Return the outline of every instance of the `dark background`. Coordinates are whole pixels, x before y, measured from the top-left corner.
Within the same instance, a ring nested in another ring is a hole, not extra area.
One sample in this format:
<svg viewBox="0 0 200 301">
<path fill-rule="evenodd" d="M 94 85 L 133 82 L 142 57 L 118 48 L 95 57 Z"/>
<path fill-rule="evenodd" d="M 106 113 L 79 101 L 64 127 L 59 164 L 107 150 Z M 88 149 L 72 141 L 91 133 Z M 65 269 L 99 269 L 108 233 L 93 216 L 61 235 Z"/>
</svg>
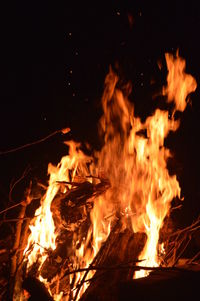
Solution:
<svg viewBox="0 0 200 301">
<path fill-rule="evenodd" d="M 130 97 L 134 104 L 136 114 L 144 118 L 148 114 L 152 113 L 157 103 L 151 97 L 157 93 L 164 82 L 166 72 L 160 71 L 157 65 L 158 60 L 164 64 L 164 52 L 170 52 L 175 53 L 178 48 L 187 63 L 187 72 L 191 73 L 199 84 L 200 70 L 200 44 L 199 40 L 200 24 L 200 9 L 197 1 L 136 1 L 108 1 L 104 4 L 98 1 L 92 5 L 84 1 L 66 1 L 64 6 L 55 1 L 53 5 L 42 1 L 24 2 L 17 3 L 16 7 L 9 7 L 2 22 L 1 49 L 1 89 L 0 150 L 2 152 L 39 139 L 48 135 L 53 131 L 66 127 L 71 127 L 71 133 L 65 136 L 58 134 L 44 142 L 14 153 L 0 155 L 1 174 L 0 179 L 0 187 L 1 207 L 6 206 L 8 200 L 9 184 L 21 176 L 26 166 L 30 167 L 29 179 L 35 177 L 40 180 L 46 180 L 45 176 L 48 162 L 57 163 L 66 150 L 62 143 L 66 139 L 74 139 L 78 141 L 87 141 L 95 148 L 99 147 L 99 141 L 97 133 L 97 123 L 101 113 L 100 100 L 103 89 L 104 80 L 110 64 L 115 67 L 124 81 L 131 80 L 133 84 L 133 91 Z M 180 219 L 186 223 L 194 219 L 200 212 L 200 198 L 199 129 L 200 107 L 199 88 L 191 96 L 192 103 L 181 116 L 181 126 L 177 133 L 169 137 L 168 142 L 174 154 L 174 158 L 171 164 L 171 169 L 177 173 L 185 199 Z M 21 197 L 13 192 L 13 200 Z"/>
</svg>

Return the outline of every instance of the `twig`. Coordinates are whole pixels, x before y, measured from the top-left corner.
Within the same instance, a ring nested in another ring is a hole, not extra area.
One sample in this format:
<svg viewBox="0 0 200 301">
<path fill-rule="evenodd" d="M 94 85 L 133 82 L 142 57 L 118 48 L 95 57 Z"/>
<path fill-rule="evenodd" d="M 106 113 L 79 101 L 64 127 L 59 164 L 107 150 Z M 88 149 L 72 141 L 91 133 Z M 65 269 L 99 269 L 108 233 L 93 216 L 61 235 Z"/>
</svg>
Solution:
<svg viewBox="0 0 200 301">
<path fill-rule="evenodd" d="M 200 255 L 200 250 L 196 255 L 187 262 L 189 264 L 193 263 L 195 259 L 196 260 Z"/>
<path fill-rule="evenodd" d="M 80 285 L 77 289 L 74 299 L 74 301 L 76 301 L 79 294 L 79 292 L 81 288 L 84 283 L 87 276 L 90 270 L 96 270 L 96 268 L 94 268 L 94 264 L 97 262 L 98 263 L 99 258 L 100 258 L 103 251 L 105 247 L 105 243 L 100 249 L 98 253 L 96 255 L 91 263 L 88 268 L 82 269 L 82 272 L 86 271 L 85 272 L 85 273 L 82 279 L 81 280 Z M 108 238 L 109 240 L 109 237 Z"/>
<path fill-rule="evenodd" d="M 193 227 L 199 224 L 200 222 L 200 215 L 195 222 L 189 226 L 183 229 L 177 231 L 171 234 L 169 237 L 177 236 L 185 232 L 190 231 L 196 230 L 196 229 L 200 227 L 200 225 L 196 227 Z"/>
<path fill-rule="evenodd" d="M 85 272 L 85 273 L 82 279 L 81 278 L 80 286 L 77 288 L 76 293 L 74 299 L 74 301 L 76 301 L 77 298 L 79 294 L 79 292 L 81 288 L 84 283 L 87 276 L 90 270 L 97 270 L 93 268 L 92 265 L 93 264 L 94 264 L 97 258 L 97 257 L 96 255 L 88 269 L 82 269 L 82 272 L 86 271 Z"/>
<path fill-rule="evenodd" d="M 12 185 L 10 185 L 9 197 L 9 201 L 12 202 L 12 194 L 13 190 L 18 183 L 23 179 L 24 179 L 29 172 L 30 170 L 30 166 L 28 166 L 24 171 L 20 178 L 15 181 Z"/>
<path fill-rule="evenodd" d="M 65 129 L 57 130 L 50 134 L 45 137 L 33 142 L 29 143 L 26 144 L 9 150 L 3 151 L 0 152 L 0 155 L 4 155 L 18 151 L 29 147 L 33 145 L 35 145 L 45 141 L 55 135 L 59 133 L 65 134 L 69 132 L 71 130 L 68 128 Z"/>
<path fill-rule="evenodd" d="M 140 266 L 132 265 L 128 264 L 130 265 L 124 265 L 106 266 L 92 266 L 92 265 L 87 268 L 82 268 L 64 273 L 60 280 L 69 275 L 78 273 L 83 272 L 88 272 L 93 270 L 94 271 L 100 270 L 101 271 L 106 271 L 124 269 L 132 269 L 135 271 L 140 270 L 144 270 L 167 271 L 178 270 L 182 271 L 183 269 L 184 268 L 174 267 L 160 267 Z M 84 277 L 84 282 L 86 282 L 90 280 L 90 279 L 85 280 L 85 278 Z M 83 281 L 82 279 L 81 283 Z M 81 287 L 81 284 L 80 285 Z"/>
<path fill-rule="evenodd" d="M 18 217 L 19 219 L 16 225 L 15 237 L 11 259 L 10 279 L 9 288 L 9 293 L 12 298 L 14 297 L 18 290 L 20 280 L 18 276 L 17 278 L 18 272 L 18 261 L 19 263 L 18 251 L 20 244 L 21 237 L 22 233 L 22 227 L 25 214 L 27 205 L 31 202 L 30 194 L 31 190 L 31 187 L 32 183 L 30 183 L 30 185 L 26 193 L 26 198 L 22 203 L 22 207 L 19 213 Z"/>
<path fill-rule="evenodd" d="M 20 202 L 12 206 L 5 209 L 0 212 L 0 215 L 14 208 L 23 204 L 25 202 L 23 201 Z"/>
<path fill-rule="evenodd" d="M 23 206 L 24 205 L 24 201 L 22 201 L 12 206 L 5 209 L 0 212 L 0 215 L 8 211 L 17 207 L 18 206 L 22 205 Z M 33 216 L 35 217 L 39 216 L 37 215 L 38 216 Z M 32 200 L 34 200 L 33 198 Z"/>
<path fill-rule="evenodd" d="M 172 207 L 171 210 L 171 212 L 175 210 L 180 209 L 182 208 L 182 204 L 178 205 L 176 207 Z"/>
<path fill-rule="evenodd" d="M 18 222 L 20 220 L 28 220 L 31 218 L 27 217 L 25 217 L 23 218 L 9 219 L 4 220 L 0 221 L 0 223 L 13 222 Z"/>
<path fill-rule="evenodd" d="M 191 235 L 200 228 L 200 215 L 191 225 L 186 227 L 171 234 L 165 243 L 167 252 L 162 259 L 166 264 L 175 265 L 184 252 L 188 246 L 191 239 Z"/>
<path fill-rule="evenodd" d="M 190 242 L 191 238 L 186 242 L 186 243 L 184 247 L 182 249 L 178 256 L 176 258 L 173 265 L 176 265 L 179 259 L 184 252 L 188 246 Z"/>
</svg>

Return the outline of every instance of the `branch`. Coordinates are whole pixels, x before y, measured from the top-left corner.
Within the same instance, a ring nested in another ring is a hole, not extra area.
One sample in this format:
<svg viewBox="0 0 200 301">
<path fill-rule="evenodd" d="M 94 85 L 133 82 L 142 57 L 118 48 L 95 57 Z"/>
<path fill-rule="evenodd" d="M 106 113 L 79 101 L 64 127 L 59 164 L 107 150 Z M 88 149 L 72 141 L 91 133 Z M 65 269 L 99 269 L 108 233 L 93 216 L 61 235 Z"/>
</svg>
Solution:
<svg viewBox="0 0 200 301">
<path fill-rule="evenodd" d="M 23 218 L 19 218 L 11 219 L 7 219 L 0 221 L 0 223 L 13 222 L 18 222 L 20 220 L 30 220 L 30 218 L 29 217 L 25 217 Z"/>
<path fill-rule="evenodd" d="M 23 179 L 24 179 L 29 172 L 30 171 L 30 167 L 28 166 L 24 171 L 20 178 L 15 181 L 12 185 L 10 185 L 9 197 L 9 201 L 12 202 L 12 194 L 13 190 L 18 183 Z"/>
<path fill-rule="evenodd" d="M 24 201 L 22 201 L 12 206 L 5 209 L 0 212 L 0 215 L 18 206 L 23 205 Z"/>
<path fill-rule="evenodd" d="M 25 215 L 27 205 L 31 202 L 30 194 L 31 190 L 31 184 L 33 183 L 30 183 L 30 187 L 28 189 L 26 193 L 26 197 L 24 201 L 22 202 L 22 206 L 20 211 L 18 215 L 19 220 L 17 221 L 16 226 L 14 242 L 12 250 L 11 262 L 10 275 L 9 288 L 9 292 L 10 296 L 14 297 L 18 289 L 20 280 L 18 276 L 18 259 L 19 261 L 18 251 L 20 244 L 22 232 L 23 228 L 22 229 L 23 222 Z"/>
<path fill-rule="evenodd" d="M 0 155 L 4 155 L 18 151 L 29 147 L 33 145 L 34 145 L 38 144 L 47 140 L 58 133 L 60 133 L 65 134 L 69 132 L 71 130 L 68 128 L 64 128 L 66 129 L 57 130 L 50 134 L 45 137 L 33 142 L 29 143 L 26 144 L 9 150 L 4 151 L 0 151 Z"/>
<path fill-rule="evenodd" d="M 88 272 L 93 270 L 94 271 L 100 270 L 101 271 L 106 271 L 124 269 L 133 269 L 134 271 L 141 270 L 146 270 L 167 271 L 178 270 L 182 271 L 183 269 L 184 268 L 174 267 L 160 267 L 142 266 L 138 266 L 131 264 L 125 265 L 124 263 L 124 265 L 106 266 L 94 266 L 92 265 L 87 268 L 82 268 L 75 270 L 69 271 L 64 273 L 60 280 L 69 275 L 78 273 L 83 272 Z M 85 280 L 85 276 L 84 278 L 84 282 L 89 280 L 90 279 Z M 81 283 L 83 281 L 82 279 Z"/>
</svg>

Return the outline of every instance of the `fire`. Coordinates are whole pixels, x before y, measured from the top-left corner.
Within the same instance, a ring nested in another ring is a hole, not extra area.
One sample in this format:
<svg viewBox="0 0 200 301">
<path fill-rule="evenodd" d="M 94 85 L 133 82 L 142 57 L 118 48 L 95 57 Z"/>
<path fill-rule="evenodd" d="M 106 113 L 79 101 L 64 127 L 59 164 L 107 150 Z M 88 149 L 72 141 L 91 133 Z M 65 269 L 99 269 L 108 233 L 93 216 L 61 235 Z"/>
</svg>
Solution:
<svg viewBox="0 0 200 301">
<path fill-rule="evenodd" d="M 66 143 L 69 147 L 69 155 L 62 158 L 59 164 L 56 167 L 49 163 L 48 172 L 50 176 L 48 188 L 44 197 L 41 201 L 41 206 L 36 210 L 34 218 L 30 227 L 31 233 L 28 239 L 28 243 L 26 249 L 24 250 L 24 254 L 27 261 L 27 269 L 29 270 L 34 263 L 39 263 L 38 272 L 40 270 L 48 255 L 49 250 L 55 250 L 56 246 L 56 238 L 60 233 L 56 231 L 51 209 L 51 204 L 58 192 L 59 192 L 60 186 L 57 182 L 65 182 L 69 183 L 75 181 L 73 180 L 80 181 L 84 178 L 90 176 L 91 171 L 94 167 L 91 163 L 92 159 L 84 154 L 80 149 L 80 144 L 71 141 Z M 98 206 L 94 205 L 91 215 L 92 224 L 88 231 L 87 238 L 83 237 L 74 237 L 74 255 L 72 256 L 73 266 L 74 269 L 81 268 L 87 268 L 93 260 L 97 253 L 101 245 L 106 239 L 109 234 L 110 226 L 104 220 L 102 202 L 101 198 L 97 199 Z M 82 272 L 76 274 L 75 280 L 73 279 L 75 287 L 82 279 L 83 273 Z M 85 283 L 78 294 L 79 297 L 87 288 L 88 284 Z M 44 282 L 47 287 L 49 287 L 49 283 L 40 274 L 39 277 L 40 281 Z M 90 271 L 87 277 L 92 277 L 95 272 Z M 60 300 L 61 293 L 59 296 L 54 295 L 55 300 Z M 92 248 L 88 246 L 92 237 Z M 72 188 L 70 184 L 65 189 L 69 190 Z M 76 296 L 76 290 L 74 290 L 72 295 Z M 91 168 L 87 168 L 89 164 Z M 87 181 L 91 181 L 89 177 Z"/>
<path fill-rule="evenodd" d="M 197 85 L 195 80 L 191 75 L 187 74 L 184 72 L 186 67 L 185 59 L 184 61 L 181 57 L 175 58 L 170 54 L 168 53 L 164 56 L 166 57 L 167 67 L 169 72 L 168 73 L 167 80 L 168 84 L 166 88 L 163 89 L 164 94 L 167 94 L 168 98 L 168 102 L 170 102 L 174 101 L 175 105 L 174 113 L 176 111 L 181 111 L 181 112 L 185 110 L 187 104 L 186 99 L 187 101 L 187 95 L 192 92 L 196 90 Z M 178 51 L 177 54 L 178 56 Z"/>
<path fill-rule="evenodd" d="M 102 244 L 107 238 L 110 232 L 110 222 L 104 219 L 105 215 L 108 211 L 105 208 L 104 198 L 103 200 L 100 196 L 96 201 L 96 202 L 91 213 L 91 220 L 92 224 L 88 231 L 87 238 L 83 241 L 81 245 L 76 251 L 76 255 L 74 259 L 74 270 L 78 266 L 84 268 L 88 268 L 93 261 L 97 255 L 100 248 Z M 80 291 L 78 292 L 77 299 L 79 299 L 89 285 L 88 283 L 84 283 Z M 83 273 L 79 272 L 76 276 L 75 283 L 76 285 L 80 283 L 83 277 Z M 92 278 L 95 272 L 91 270 L 87 275 L 87 279 Z M 91 240 L 92 237 L 92 248 L 89 247 L 89 243 Z M 77 293 L 75 289 L 72 297 L 75 297 Z M 72 281 L 72 276 L 71 279 Z"/>
<path fill-rule="evenodd" d="M 187 95 L 196 89 L 196 82 L 192 76 L 185 73 L 185 61 L 178 56 L 166 55 L 166 61 L 168 70 L 167 87 L 163 87 L 163 94 L 167 96 L 168 102 L 174 101 L 173 115 L 170 119 L 168 111 L 158 109 L 143 122 L 134 115 L 134 106 L 117 86 L 118 82 L 118 77 L 111 69 L 105 80 L 105 88 L 102 99 L 103 115 L 100 121 L 100 127 L 105 143 L 100 152 L 95 152 L 93 158 L 86 156 L 80 149 L 80 145 L 72 141 L 68 142 L 69 150 L 69 155 L 63 157 L 57 167 L 50 164 L 48 168 L 49 178 L 49 185 L 45 195 L 41 201 L 41 206 L 36 210 L 34 219 L 30 227 L 30 234 L 27 246 L 24 252 L 27 263 L 27 269 L 37 262 L 40 270 L 48 255 L 49 250 L 56 250 L 56 239 L 59 233 L 55 226 L 51 210 L 51 204 L 61 187 L 57 182 L 64 181 L 70 183 L 64 188 L 68 191 L 72 188 L 70 184 L 75 179 L 86 179 L 91 182 L 95 181 L 93 176 L 103 173 L 110 183 L 110 188 L 103 194 L 95 198 L 94 205 L 90 213 L 90 219 L 91 223 L 86 236 L 81 236 L 74 235 L 73 243 L 74 251 L 72 257 L 73 269 L 82 268 L 88 268 L 95 259 L 102 245 L 106 240 L 111 230 L 113 218 L 121 218 L 124 227 L 131 225 L 133 232 L 144 232 L 147 236 L 146 244 L 138 259 L 143 259 L 142 265 L 154 267 L 160 264 L 159 259 L 158 248 L 164 250 L 164 246 L 159 244 L 159 233 L 166 216 L 170 212 L 171 201 L 176 197 L 180 197 L 181 190 L 175 175 L 170 175 L 167 168 L 167 161 L 171 155 L 170 150 L 165 147 L 165 139 L 171 131 L 176 131 L 180 122 L 175 120 L 174 115 L 176 111 L 183 111 L 186 106 Z M 83 280 L 83 272 L 79 272 L 74 276 L 70 275 L 70 281 L 74 283 L 74 289 L 71 293 L 77 300 L 87 288 L 88 283 L 84 283 L 79 291 L 76 286 Z M 148 274 L 142 270 L 135 273 L 135 278 L 146 276 Z M 90 278 L 94 276 L 94 271 L 89 271 L 86 277 Z M 131 88 L 127 87 L 127 92 Z M 64 300 L 69 300 L 69 296 Z"/>
<path fill-rule="evenodd" d="M 179 121 L 175 121 L 174 117 L 170 119 L 168 111 L 164 111 L 157 109 L 152 116 L 148 117 L 143 124 L 139 118 L 134 117 L 134 108 L 122 93 L 116 86 L 118 80 L 112 69 L 106 79 L 106 86 L 103 98 L 103 103 L 104 115 L 101 121 L 102 128 L 105 135 L 105 145 L 101 152 L 99 161 L 112 183 L 108 198 L 110 202 L 116 201 L 122 212 L 129 212 L 131 219 L 132 227 L 134 232 L 141 231 L 147 233 L 147 242 L 144 249 L 139 258 L 145 260 L 141 265 L 152 266 L 159 266 L 159 261 L 157 252 L 159 237 L 159 232 L 163 224 L 164 219 L 169 211 L 171 202 L 175 196 L 180 197 L 180 188 L 176 176 L 170 176 L 167 167 L 167 161 L 170 156 L 170 152 L 164 145 L 165 139 L 170 131 L 176 131 L 179 125 Z M 175 100 L 175 106 L 174 113 L 178 110 L 182 111 L 186 106 L 186 99 L 187 95 L 196 89 L 196 83 L 192 76 L 184 73 L 185 65 L 185 61 L 178 57 L 174 58 L 171 54 L 166 54 L 166 59 L 168 70 L 167 83 L 167 87 L 163 89 L 164 94 L 168 94 L 168 101 Z M 148 274 L 144 271 L 136 273 L 135 277 L 141 277 Z"/>
<path fill-rule="evenodd" d="M 146 215 L 149 221 L 147 225 L 145 225 L 147 237 L 148 237 L 146 245 L 139 259 L 146 259 L 144 266 L 159 266 L 160 262 L 157 254 L 159 237 L 159 232 L 163 224 L 163 221 L 170 209 L 170 204 L 173 198 L 177 196 L 180 198 L 180 187 L 175 176 L 171 177 L 168 173 L 166 163 L 167 163 L 167 159 L 170 155 L 169 151 L 164 146 L 164 139 L 171 130 L 175 131 L 179 124 L 174 120 L 174 116 L 171 120 L 168 117 L 168 112 L 160 111 L 157 110 L 152 118 L 150 116 L 150 139 L 152 143 L 153 149 L 152 157 L 155 173 L 151 181 L 150 192 L 148 200 L 146 204 Z M 168 98 L 168 102 L 174 101 L 174 104 L 173 117 L 174 115 L 176 111 L 183 111 L 187 105 L 186 101 L 188 94 L 194 91 L 197 87 L 195 79 L 192 76 L 185 73 L 185 61 L 179 57 L 174 57 L 170 54 L 165 54 L 168 71 L 167 82 L 167 87 L 163 89 L 164 94 L 167 94 Z M 148 275 L 148 273 L 143 270 L 135 273 L 136 278 Z"/>
</svg>

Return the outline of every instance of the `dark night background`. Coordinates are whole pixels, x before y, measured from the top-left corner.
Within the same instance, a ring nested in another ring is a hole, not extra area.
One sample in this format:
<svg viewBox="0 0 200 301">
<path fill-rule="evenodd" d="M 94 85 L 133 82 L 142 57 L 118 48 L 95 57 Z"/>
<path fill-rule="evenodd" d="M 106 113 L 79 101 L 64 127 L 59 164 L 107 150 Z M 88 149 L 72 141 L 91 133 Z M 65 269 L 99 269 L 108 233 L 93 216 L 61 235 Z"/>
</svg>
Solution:
<svg viewBox="0 0 200 301">
<path fill-rule="evenodd" d="M 31 169 L 29 178 L 35 177 L 41 180 L 45 177 L 48 162 L 57 163 L 66 150 L 62 143 L 66 139 L 74 139 L 78 141 L 87 141 L 94 147 L 99 147 L 99 141 L 97 135 L 97 121 L 101 114 L 100 100 L 103 89 L 104 79 L 108 71 L 109 65 L 116 66 L 124 81 L 131 80 L 133 84 L 133 91 L 130 98 L 134 102 L 136 114 L 143 117 L 152 112 L 156 105 L 155 100 L 151 98 L 159 89 L 164 81 L 166 73 L 160 71 L 157 65 L 158 60 L 164 63 L 164 52 L 170 52 L 175 53 L 178 47 L 182 56 L 186 59 L 187 71 L 195 77 L 199 86 L 200 79 L 200 44 L 199 40 L 200 22 L 200 9 L 198 2 L 186 1 L 108 1 L 104 5 L 99 1 L 90 5 L 83 1 L 65 1 L 65 5 L 41 2 L 19 2 L 15 8 L 9 8 L 2 26 L 3 32 L 1 39 L 1 71 L 2 75 L 1 86 L 0 151 L 2 152 L 39 139 L 48 135 L 54 131 L 66 127 L 71 127 L 71 133 L 64 137 L 59 133 L 45 142 L 17 152 L 0 155 L 1 174 L 0 179 L 0 187 L 1 207 L 5 207 L 8 200 L 9 186 L 12 180 L 18 179 L 28 165 Z M 192 103 L 181 116 L 181 126 L 177 133 L 169 138 L 169 143 L 174 155 L 171 168 L 177 173 L 185 199 L 180 219 L 186 223 L 191 221 L 200 213 L 199 136 L 200 99 L 198 87 L 195 93 L 191 95 Z M 19 195 L 13 191 L 15 201 L 19 201 Z M 152 78 L 157 83 L 152 85 Z"/>
</svg>

